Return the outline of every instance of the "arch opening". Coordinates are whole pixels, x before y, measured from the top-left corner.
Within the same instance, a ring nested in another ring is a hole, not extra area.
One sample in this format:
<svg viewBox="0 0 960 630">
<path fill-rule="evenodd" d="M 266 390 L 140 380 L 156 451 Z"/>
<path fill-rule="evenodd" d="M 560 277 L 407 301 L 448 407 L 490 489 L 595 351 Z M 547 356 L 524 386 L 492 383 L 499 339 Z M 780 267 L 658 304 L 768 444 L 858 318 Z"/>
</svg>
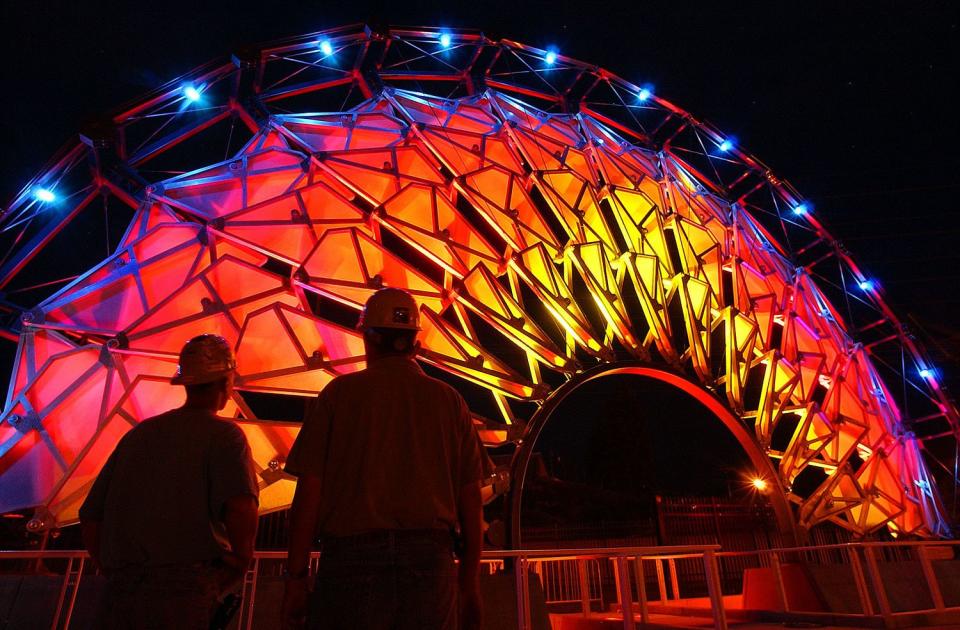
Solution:
<svg viewBox="0 0 960 630">
<path fill-rule="evenodd" d="M 641 364 L 622 363 L 600 366 L 582 374 L 556 390 L 542 408 L 533 416 L 512 464 L 509 524 L 510 546 L 516 549 L 538 544 L 538 539 L 554 530 L 552 546 L 564 546 L 563 537 L 578 538 L 629 539 L 642 538 L 659 543 L 670 542 L 656 505 L 665 496 L 723 497 L 754 508 L 751 513 L 757 527 L 771 526 L 784 544 L 798 543 L 800 534 L 775 468 L 751 435 L 750 429 L 705 388 L 675 373 Z"/>
</svg>

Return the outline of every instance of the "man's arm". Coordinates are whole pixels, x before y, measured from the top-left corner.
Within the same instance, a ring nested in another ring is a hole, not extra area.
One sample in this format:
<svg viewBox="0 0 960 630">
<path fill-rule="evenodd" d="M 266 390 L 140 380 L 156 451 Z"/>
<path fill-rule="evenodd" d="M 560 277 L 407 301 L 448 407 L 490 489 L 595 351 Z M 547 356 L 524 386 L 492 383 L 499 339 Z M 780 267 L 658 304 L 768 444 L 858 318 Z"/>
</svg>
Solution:
<svg viewBox="0 0 960 630">
<path fill-rule="evenodd" d="M 81 519 L 81 537 L 82 543 L 88 552 L 93 562 L 94 566 L 97 570 L 102 570 L 101 559 L 101 542 L 102 522 L 98 520 Z"/>
<path fill-rule="evenodd" d="M 224 563 L 238 571 L 245 571 L 252 559 L 258 522 L 258 507 L 257 500 L 249 494 L 240 494 L 229 498 L 224 502 L 223 513 L 223 521 L 231 548 L 230 553 L 224 556 Z"/>
<path fill-rule="evenodd" d="M 287 564 L 287 570 L 290 576 L 297 577 L 306 574 L 309 563 L 309 555 L 312 549 L 317 523 L 321 494 L 322 483 L 319 477 L 305 473 L 299 477 L 297 483 L 290 513 L 289 540 Z"/>
<path fill-rule="evenodd" d="M 79 515 L 81 523 L 81 539 L 84 546 L 87 550 L 96 568 L 102 570 L 101 552 L 102 524 L 105 514 L 107 493 L 116 463 L 117 451 L 120 447 L 121 441 L 108 458 L 99 472 L 84 501 L 79 510 Z"/>
<path fill-rule="evenodd" d="M 301 474 L 298 479 L 290 513 L 289 541 L 287 563 L 287 579 L 284 591 L 281 616 L 281 628 L 303 628 L 306 615 L 309 580 L 309 558 L 315 536 L 322 485 L 320 477 L 310 474 Z"/>
<path fill-rule="evenodd" d="M 458 514 L 464 546 L 464 551 L 460 561 L 458 578 L 461 598 L 461 626 L 465 629 L 479 628 L 482 610 L 479 589 L 480 561 L 483 542 L 483 518 L 480 482 L 474 481 L 462 487 L 458 498 Z"/>
</svg>

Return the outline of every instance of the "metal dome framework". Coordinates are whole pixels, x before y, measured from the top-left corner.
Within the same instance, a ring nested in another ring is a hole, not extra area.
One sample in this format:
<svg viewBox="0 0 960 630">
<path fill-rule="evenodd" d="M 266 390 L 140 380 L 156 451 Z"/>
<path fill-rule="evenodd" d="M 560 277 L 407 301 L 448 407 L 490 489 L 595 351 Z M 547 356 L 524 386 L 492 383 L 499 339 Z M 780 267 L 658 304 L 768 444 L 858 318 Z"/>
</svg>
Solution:
<svg viewBox="0 0 960 630">
<path fill-rule="evenodd" d="M 88 128 L 21 191 L 0 218 L 5 255 L 0 262 L 6 337 L 19 343 L 0 428 L 0 512 L 35 508 L 35 529 L 72 522 L 89 485 L 121 435 L 139 420 L 175 405 L 178 392 L 166 384 L 183 341 L 200 332 L 218 332 L 236 344 L 239 366 L 238 391 L 226 412 L 234 416 L 250 440 L 261 479 L 261 509 L 266 512 L 289 505 L 294 482 L 280 471 L 298 425 L 258 418 L 247 395 L 313 396 L 336 374 L 363 367 L 362 341 L 352 328 L 365 297 L 379 286 L 405 286 L 422 302 L 424 362 L 483 401 L 474 421 L 491 447 L 524 439 L 528 419 L 558 386 L 592 366 L 629 360 L 668 370 L 705 387 L 743 423 L 772 464 L 802 528 L 830 520 L 860 535 L 882 528 L 923 536 L 950 535 L 933 475 L 953 485 L 958 414 L 915 341 L 844 248 L 812 214 L 808 201 L 715 129 L 665 100 L 603 69 L 551 52 L 469 31 L 394 28 L 378 32 L 359 24 L 273 43 L 206 65 Z"/>
</svg>

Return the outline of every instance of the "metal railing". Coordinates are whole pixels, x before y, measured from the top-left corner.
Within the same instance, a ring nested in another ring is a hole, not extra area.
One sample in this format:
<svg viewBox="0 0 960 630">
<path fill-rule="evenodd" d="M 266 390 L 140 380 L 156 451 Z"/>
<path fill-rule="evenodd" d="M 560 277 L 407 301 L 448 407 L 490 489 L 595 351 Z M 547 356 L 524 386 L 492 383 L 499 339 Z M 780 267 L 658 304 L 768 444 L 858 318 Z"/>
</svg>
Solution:
<svg viewBox="0 0 960 630">
<path fill-rule="evenodd" d="M 727 628 L 721 567 L 724 562 L 742 573 L 744 567 L 764 567 L 771 571 L 775 585 L 775 604 L 769 612 L 815 614 L 792 602 L 782 568 L 788 563 L 834 571 L 840 567 L 851 575 L 859 612 L 842 616 L 853 618 L 881 618 L 887 627 L 896 625 L 897 614 L 925 612 L 960 612 L 960 593 L 947 602 L 934 563 L 939 559 L 953 559 L 958 542 L 920 542 L 852 543 L 749 551 L 723 552 L 715 545 L 704 545 L 489 551 L 483 552 L 483 562 L 489 572 L 512 572 L 519 630 L 531 629 L 530 573 L 540 576 L 546 605 L 562 605 L 588 618 L 598 601 L 600 612 L 608 606 L 619 607 L 625 629 L 632 630 L 636 626 L 635 614 L 643 624 L 650 622 L 651 606 L 690 614 L 690 608 L 670 604 L 688 603 L 705 594 L 700 614 L 711 615 L 716 629 Z M 54 576 L 61 576 L 50 629 L 69 629 L 83 578 L 93 573 L 84 551 L 0 551 L 0 574 L 12 562 L 18 561 L 29 574 L 42 564 L 55 565 Z M 250 630 L 254 624 L 254 611 L 261 579 L 280 575 L 286 555 L 283 551 L 257 551 L 251 567 L 244 576 L 238 630 Z M 890 596 L 890 587 L 883 577 L 901 569 L 904 562 L 918 563 L 930 607 L 895 608 Z M 734 594 L 733 580 L 727 579 L 727 594 Z M 314 569 L 320 553 L 313 553 L 311 560 Z M 603 592 L 608 576 L 613 588 Z"/>
</svg>

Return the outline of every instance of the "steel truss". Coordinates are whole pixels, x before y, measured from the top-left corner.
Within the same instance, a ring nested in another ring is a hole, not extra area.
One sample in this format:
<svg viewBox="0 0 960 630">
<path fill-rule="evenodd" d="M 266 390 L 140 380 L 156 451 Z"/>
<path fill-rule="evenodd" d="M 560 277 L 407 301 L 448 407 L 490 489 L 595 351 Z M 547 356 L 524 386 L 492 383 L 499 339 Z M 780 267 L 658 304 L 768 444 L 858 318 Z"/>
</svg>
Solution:
<svg viewBox="0 0 960 630">
<path fill-rule="evenodd" d="M 35 530 L 71 522 L 104 458 L 131 425 L 176 403 L 166 382 L 183 341 L 200 332 L 217 332 L 237 344 L 240 389 L 228 410 L 248 434 L 261 478 L 261 507 L 266 512 L 288 506 L 294 484 L 281 467 L 298 425 L 259 418 L 244 396 L 249 392 L 313 397 L 334 375 L 362 368 L 362 342 L 352 328 L 365 297 L 380 286 L 408 287 L 423 305 L 423 361 L 478 398 L 476 424 L 491 447 L 524 438 L 528 419 L 561 384 L 593 366 L 629 359 L 679 374 L 705 387 L 741 421 L 767 456 L 802 528 L 831 520 L 861 535 L 881 529 L 929 537 L 950 535 L 934 476 L 953 485 L 958 415 L 909 331 L 796 190 L 705 122 L 606 70 L 509 40 L 492 40 L 479 32 L 430 29 L 373 30 L 358 24 L 249 49 L 198 69 L 87 129 L 24 188 L 0 217 L 4 247 L 0 270 L 6 336 L 19 344 L 0 428 L 0 512 L 36 507 Z M 55 200 L 41 201 L 39 190 L 53 191 Z"/>
</svg>

